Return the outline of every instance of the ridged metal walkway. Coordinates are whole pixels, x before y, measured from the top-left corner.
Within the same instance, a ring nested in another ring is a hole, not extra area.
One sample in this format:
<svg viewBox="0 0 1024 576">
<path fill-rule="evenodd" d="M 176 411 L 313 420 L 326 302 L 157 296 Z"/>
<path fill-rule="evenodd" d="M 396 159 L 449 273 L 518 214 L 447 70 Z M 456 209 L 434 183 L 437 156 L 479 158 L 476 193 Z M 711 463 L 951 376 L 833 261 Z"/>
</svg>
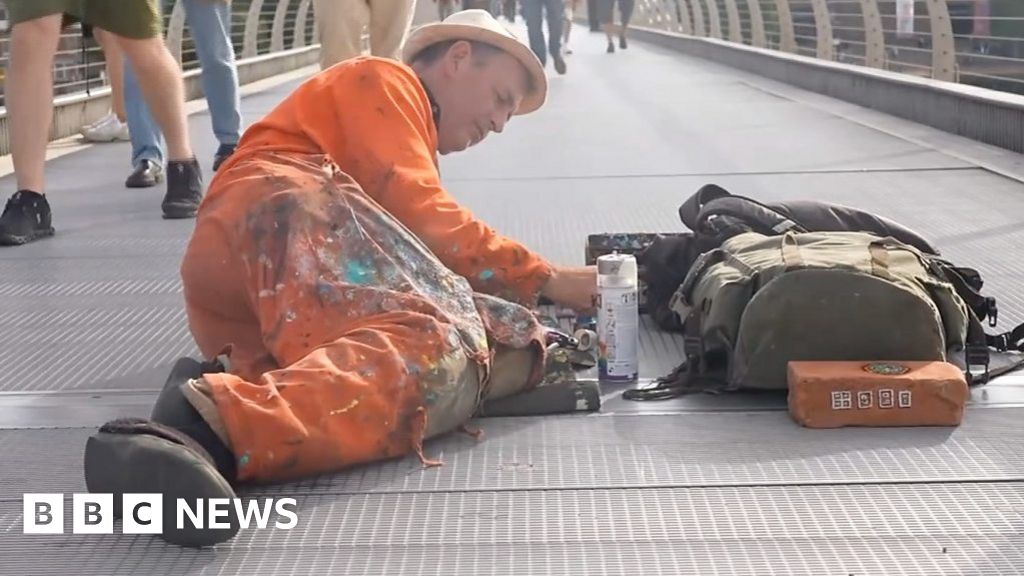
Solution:
<svg viewBox="0 0 1024 576">
<path fill-rule="evenodd" d="M 58 237 L 0 254 L 0 574 L 462 574 L 927 575 L 1023 574 L 1024 566 L 1024 377 L 1010 376 L 975 391 L 965 424 L 957 429 L 805 430 L 788 419 L 784 397 L 769 395 L 702 396 L 648 404 L 625 403 L 610 386 L 600 414 L 481 420 L 483 442 L 454 434 L 426 446 L 446 466 L 423 471 L 413 458 L 247 493 L 296 496 L 300 524 L 293 531 L 247 530 L 227 544 L 201 551 L 179 549 L 147 536 L 22 535 L 22 493 L 81 491 L 84 440 L 98 424 L 120 415 L 145 415 L 174 358 L 196 352 L 185 325 L 177 267 L 192 224 L 159 219 L 160 189 L 126 190 L 127 144 L 99 145 L 49 163 L 49 179 Z M 637 43 L 613 55 L 604 54 L 603 38 L 575 29 L 569 75 L 553 78 L 549 105 L 535 116 L 517 120 L 477 149 L 442 160 L 443 175 L 452 192 L 489 223 L 562 263 L 582 263 L 586 234 L 615 231 L 681 231 L 676 206 L 701 185 L 711 182 L 763 199 L 817 198 L 871 209 L 923 231 L 952 259 L 981 269 L 1008 325 L 1024 321 L 1024 184 L 980 166 L 1017 162 L 993 150 L 701 61 Z M 678 340 L 648 329 L 643 336 L 643 375 L 651 377 L 670 371 L 681 358 Z M 247 121 L 263 115 L 294 86 L 294 81 L 244 99 Z M 200 157 L 209 160 L 215 147 L 207 116 L 200 113 L 191 122 Z"/>
</svg>

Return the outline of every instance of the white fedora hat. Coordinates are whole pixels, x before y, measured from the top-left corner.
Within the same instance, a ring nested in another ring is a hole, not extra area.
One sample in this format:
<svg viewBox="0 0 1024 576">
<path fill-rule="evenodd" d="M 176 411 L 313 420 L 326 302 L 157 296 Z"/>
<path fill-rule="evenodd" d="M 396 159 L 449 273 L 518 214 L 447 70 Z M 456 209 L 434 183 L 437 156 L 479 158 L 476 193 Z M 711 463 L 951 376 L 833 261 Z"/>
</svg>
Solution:
<svg viewBox="0 0 1024 576">
<path fill-rule="evenodd" d="M 527 70 L 531 78 L 532 90 L 525 96 L 515 115 L 523 115 L 537 110 L 545 102 L 547 90 L 547 79 L 543 67 L 535 54 L 510 31 L 504 27 L 485 10 L 474 9 L 456 12 L 441 22 L 430 23 L 419 27 L 410 33 L 403 48 L 403 61 L 408 64 L 423 50 L 429 46 L 441 42 L 452 40 L 464 40 L 485 43 L 496 47 L 517 59 Z"/>
</svg>

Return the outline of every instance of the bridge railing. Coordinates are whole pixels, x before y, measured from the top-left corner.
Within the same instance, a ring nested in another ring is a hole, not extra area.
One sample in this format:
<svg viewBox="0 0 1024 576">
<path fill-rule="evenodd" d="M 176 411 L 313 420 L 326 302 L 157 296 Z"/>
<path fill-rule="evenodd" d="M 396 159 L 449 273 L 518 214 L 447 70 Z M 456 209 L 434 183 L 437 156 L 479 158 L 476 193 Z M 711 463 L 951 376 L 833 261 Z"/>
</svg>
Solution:
<svg viewBox="0 0 1024 576">
<path fill-rule="evenodd" d="M 1024 0 L 638 0 L 633 22 L 641 26 L 742 44 L 935 79 L 975 85 L 998 90 L 1024 94 Z"/>
<path fill-rule="evenodd" d="M 319 48 L 319 42 L 312 0 L 232 0 L 230 34 L 238 63 L 240 82 L 244 84 L 316 62 Z M 102 50 L 95 39 L 84 37 L 82 26 L 75 24 L 63 29 L 53 69 L 55 109 L 51 140 L 76 134 L 80 126 L 105 114 L 109 109 L 110 90 Z M 166 44 L 182 66 L 187 96 L 192 99 L 202 93 L 197 78 L 199 65 L 190 31 L 186 24 L 182 0 L 164 0 L 164 27 Z M 0 73 L 5 74 L 9 51 L 10 33 L 0 35 Z M 0 108 L 0 154 L 7 154 L 6 109 Z M 0 3 L 0 21 L 6 21 L 6 11 Z M 0 106 L 2 106 L 3 86 L 0 82 Z"/>
</svg>

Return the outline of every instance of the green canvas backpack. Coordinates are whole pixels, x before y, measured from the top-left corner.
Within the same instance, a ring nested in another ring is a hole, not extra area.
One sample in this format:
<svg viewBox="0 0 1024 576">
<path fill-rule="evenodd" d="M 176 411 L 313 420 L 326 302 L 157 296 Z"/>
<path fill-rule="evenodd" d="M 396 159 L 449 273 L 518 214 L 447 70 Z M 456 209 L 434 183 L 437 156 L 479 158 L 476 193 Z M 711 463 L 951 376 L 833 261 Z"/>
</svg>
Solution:
<svg viewBox="0 0 1024 576">
<path fill-rule="evenodd" d="M 686 362 L 683 367 L 688 385 L 701 390 L 758 389 L 781 390 L 787 389 L 787 363 L 792 360 L 927 360 L 950 361 L 966 347 L 970 325 L 968 308 L 953 286 L 932 272 L 928 259 L 918 249 L 893 239 L 860 232 L 791 232 L 770 236 L 749 232 L 737 235 L 697 259 L 672 299 L 671 308 L 683 319 Z"/>
</svg>

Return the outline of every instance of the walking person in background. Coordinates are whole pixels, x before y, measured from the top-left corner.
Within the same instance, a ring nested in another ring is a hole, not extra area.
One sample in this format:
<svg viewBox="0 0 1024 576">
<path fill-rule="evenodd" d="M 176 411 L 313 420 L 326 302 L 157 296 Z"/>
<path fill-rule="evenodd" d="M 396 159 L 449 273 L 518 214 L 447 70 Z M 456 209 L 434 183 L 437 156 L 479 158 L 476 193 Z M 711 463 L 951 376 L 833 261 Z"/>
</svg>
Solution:
<svg viewBox="0 0 1024 576">
<path fill-rule="evenodd" d="M 615 53 L 615 48 L 614 39 L 616 28 L 618 29 L 619 48 L 624 49 L 628 47 L 626 36 L 628 27 L 634 8 L 635 0 L 597 0 L 599 13 L 599 19 L 602 24 L 607 40 L 607 53 Z M 618 3 L 620 18 L 620 26 L 616 27 L 614 23 L 614 4 Z"/>
<path fill-rule="evenodd" d="M 125 141 L 129 139 L 129 129 L 127 123 L 124 95 L 124 60 L 122 52 L 115 38 L 101 29 L 92 28 L 91 35 L 100 46 L 104 56 L 106 80 L 111 90 L 111 111 L 106 115 L 92 123 L 81 128 L 80 132 L 86 141 L 95 142 L 111 142 L 119 140 Z M 86 25 L 82 28 L 91 28 Z M 85 36 L 90 34 L 87 30 Z"/>
<path fill-rule="evenodd" d="M 370 53 L 374 56 L 396 60 L 400 58 L 400 53 L 411 24 L 416 0 L 313 0 L 319 28 L 321 47 L 320 69 L 324 70 L 339 62 L 362 55 L 362 34 L 365 27 L 369 26 Z"/>
<path fill-rule="evenodd" d="M 517 0 L 502 0 L 503 14 L 504 18 L 510 22 L 515 24 L 516 18 Z"/>
<path fill-rule="evenodd" d="M 230 34 L 231 26 L 231 8 L 228 0 L 183 0 L 186 18 L 200 66 L 200 77 L 204 95 L 207 100 L 214 134 L 220 144 L 213 158 L 213 171 L 217 170 L 222 162 L 232 154 L 241 136 L 242 122 L 238 73 Z M 125 67 L 125 99 L 132 146 L 132 171 L 124 183 L 128 187 L 153 187 L 163 179 L 163 136 L 144 99 L 137 79 L 130 67 Z M 169 9 L 173 3 L 165 0 L 164 9 Z"/>
<path fill-rule="evenodd" d="M 581 0 L 564 0 L 564 12 L 563 35 L 562 46 L 564 54 L 569 55 L 573 53 L 569 46 L 569 41 L 575 13 Z"/>
<path fill-rule="evenodd" d="M 565 61 L 562 55 L 561 46 L 564 15 L 564 0 L 523 0 L 523 14 L 527 25 L 530 47 L 545 67 L 549 52 L 556 71 L 560 74 L 565 74 L 567 69 Z M 548 36 L 545 40 L 543 27 L 545 12 L 548 26 Z"/>
<path fill-rule="evenodd" d="M 454 10 L 454 4 L 455 0 L 434 0 L 438 7 L 438 12 L 439 20 L 442 21 L 452 14 Z"/>
<path fill-rule="evenodd" d="M 189 143 L 188 127 L 184 110 L 184 94 L 180 68 L 164 42 L 161 10 L 158 0 L 5 0 L 5 4 L 12 27 L 6 87 L 9 134 L 17 191 L 8 201 L 0 218 L 0 245 L 20 245 L 54 235 L 51 208 L 45 193 L 45 156 L 53 114 L 53 66 L 61 31 L 70 22 L 83 22 L 110 32 L 138 75 L 142 90 L 168 140 L 168 173 L 167 189 L 161 206 L 165 218 L 178 218 L 195 210 L 202 198 L 202 175 Z"/>
</svg>

